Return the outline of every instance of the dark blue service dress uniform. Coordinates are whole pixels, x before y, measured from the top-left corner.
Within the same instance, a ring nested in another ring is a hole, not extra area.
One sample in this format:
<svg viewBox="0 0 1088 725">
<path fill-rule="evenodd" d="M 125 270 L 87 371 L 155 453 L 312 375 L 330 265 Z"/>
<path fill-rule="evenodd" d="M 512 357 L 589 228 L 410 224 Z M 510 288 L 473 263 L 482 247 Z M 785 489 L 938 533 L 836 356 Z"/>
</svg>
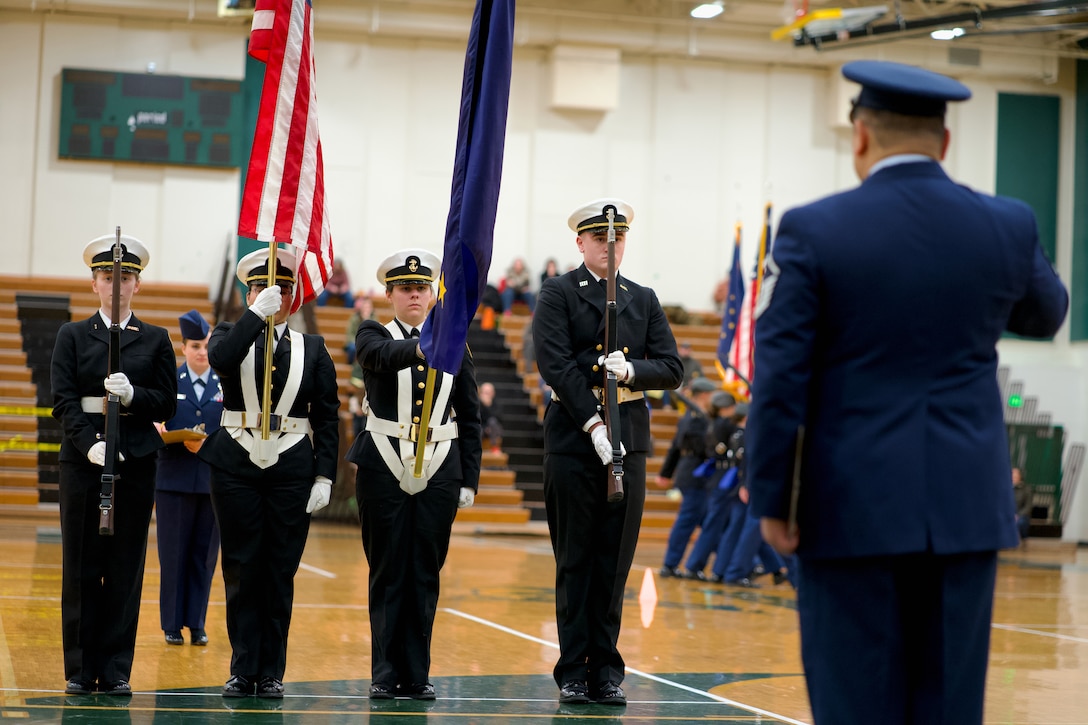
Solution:
<svg viewBox="0 0 1088 725">
<path fill-rule="evenodd" d="M 131 316 L 120 334 L 121 369 L 135 389 L 130 407 L 122 406 L 119 421 L 119 451 L 126 459 L 116 466 L 121 479 L 114 485 L 114 536 L 99 535 L 99 498 L 103 468 L 88 462 L 87 451 L 105 435 L 105 416 L 92 399 L 105 397 L 103 382 L 108 373 L 109 327 L 98 312 L 88 319 L 65 324 L 58 332 L 51 362 L 51 380 L 54 396 L 53 416 L 62 424 L 64 434 L 61 445 L 59 494 L 63 557 L 62 596 L 62 630 L 65 678 L 103 686 L 130 679 L 138 620 L 148 532 L 154 497 L 156 453 L 164 444 L 153 423 L 173 417 L 176 401 L 175 355 L 167 331 Z"/>
<path fill-rule="evenodd" d="M 748 427 L 748 478 L 756 515 L 786 520 L 797 426 L 806 426 L 798 512 L 802 648 L 811 699 L 817 723 L 980 723 L 998 549 L 1017 545 L 1006 430 L 998 387 L 996 343 L 1005 331 L 1039 339 L 1056 334 L 1064 318 L 1069 297 L 1039 245 L 1033 212 L 1022 202 L 988 196 L 952 182 L 936 161 L 916 161 L 879 168 L 857 187 L 787 212 L 781 220 L 759 308 L 753 400 Z"/>
<path fill-rule="evenodd" d="M 156 482 L 155 507 L 160 574 L 160 622 L 164 632 L 176 632 L 185 627 L 195 630 L 204 630 L 211 585 L 219 549 L 219 533 L 210 496 L 210 467 L 179 442 L 160 449 Z M 198 393 L 187 364 L 182 364 L 177 370 L 177 413 L 165 424 L 168 431 L 194 428 L 202 424 L 204 432 L 210 435 L 219 429 L 223 406 L 218 374 L 208 369 L 206 386 Z"/>
<path fill-rule="evenodd" d="M 540 375 L 554 392 L 544 416 L 544 491 L 551 540 L 556 561 L 556 608 L 561 654 L 552 674 L 559 685 L 572 681 L 586 681 L 591 691 L 607 682 L 622 683 L 625 664 L 617 648 L 625 584 L 633 560 L 645 498 L 646 456 L 652 449 L 648 409 L 642 390 L 674 390 L 682 383 L 683 369 L 669 324 L 654 291 L 617 275 L 617 341 L 635 372 L 630 386 L 620 386 L 631 399 L 619 405 L 621 438 L 626 451 L 623 461 L 625 497 L 619 502 L 607 502 L 610 467 L 602 464 L 583 425 L 601 409 L 595 389 L 603 385 L 605 373 L 597 361 L 604 352 L 606 290 L 584 266 L 543 283 L 533 319 L 533 336 Z"/>
</svg>

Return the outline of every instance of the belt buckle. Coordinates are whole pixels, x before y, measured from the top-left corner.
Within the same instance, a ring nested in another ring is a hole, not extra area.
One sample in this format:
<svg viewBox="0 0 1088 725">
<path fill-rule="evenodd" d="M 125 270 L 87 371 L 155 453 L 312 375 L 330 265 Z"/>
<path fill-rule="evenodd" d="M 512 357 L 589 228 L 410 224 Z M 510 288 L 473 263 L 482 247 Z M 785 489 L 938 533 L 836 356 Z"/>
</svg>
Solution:
<svg viewBox="0 0 1088 725">
<path fill-rule="evenodd" d="M 269 415 L 269 428 L 270 432 L 275 431 L 279 432 L 282 416 L 275 414 Z M 263 428 L 263 420 L 264 412 L 259 412 L 256 417 L 256 421 L 252 428 Z M 246 427 L 245 413 L 243 413 L 243 427 Z"/>
<path fill-rule="evenodd" d="M 412 424 L 409 429 L 409 441 L 416 444 L 419 440 L 419 424 Z M 434 429 L 428 428 L 426 433 L 425 440 L 426 443 L 430 443 L 433 431 Z"/>
</svg>

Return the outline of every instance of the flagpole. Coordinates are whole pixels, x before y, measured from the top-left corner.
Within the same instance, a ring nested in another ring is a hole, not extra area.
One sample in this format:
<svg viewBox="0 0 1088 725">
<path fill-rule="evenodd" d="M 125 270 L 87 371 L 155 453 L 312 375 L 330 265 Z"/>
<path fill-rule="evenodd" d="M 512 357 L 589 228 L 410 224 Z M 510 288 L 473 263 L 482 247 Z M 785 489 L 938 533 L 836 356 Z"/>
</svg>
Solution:
<svg viewBox="0 0 1088 725">
<path fill-rule="evenodd" d="M 265 333 L 266 341 L 264 351 L 264 374 L 262 390 L 261 415 L 261 438 L 266 441 L 270 439 L 270 434 L 272 371 L 274 344 L 275 313 L 266 319 L 266 328 Z M 267 265 L 268 274 L 266 288 L 276 287 L 277 255 L 278 243 L 274 241 L 269 243 L 269 253 Z"/>
</svg>

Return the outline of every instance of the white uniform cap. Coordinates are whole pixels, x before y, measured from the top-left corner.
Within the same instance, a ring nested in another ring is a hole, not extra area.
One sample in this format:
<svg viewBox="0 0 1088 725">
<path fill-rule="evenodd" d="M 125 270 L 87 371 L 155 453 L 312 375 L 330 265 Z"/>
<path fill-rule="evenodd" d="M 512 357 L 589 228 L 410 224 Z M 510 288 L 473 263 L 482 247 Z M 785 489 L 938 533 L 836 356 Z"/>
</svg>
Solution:
<svg viewBox="0 0 1088 725">
<path fill-rule="evenodd" d="M 397 251 L 385 259 L 380 265 L 377 272 L 377 279 L 382 285 L 395 284 L 431 284 L 439 274 L 441 265 L 438 257 L 430 252 L 417 248 L 410 248 Z"/>
<path fill-rule="evenodd" d="M 109 234 L 94 239 L 85 246 L 83 253 L 84 262 L 93 270 L 113 267 L 113 247 L 116 241 L 116 234 Z M 120 240 L 122 248 L 122 270 L 141 272 L 149 262 L 149 253 L 145 245 L 139 240 L 131 236 L 121 235 Z"/>
<path fill-rule="evenodd" d="M 247 287 L 253 283 L 267 283 L 269 249 L 267 246 L 246 255 L 239 260 L 236 269 L 237 278 Z M 278 247 L 276 255 L 277 272 L 276 277 L 276 283 L 295 284 L 296 255 L 293 247 Z"/>
<path fill-rule="evenodd" d="M 568 227 L 577 234 L 587 231 L 597 232 L 608 228 L 608 221 L 605 209 L 609 206 L 615 207 L 614 227 L 615 231 L 627 231 L 633 219 L 634 213 L 632 207 L 622 200 L 614 198 L 604 198 L 595 200 L 581 206 L 570 214 L 568 221 Z"/>
</svg>

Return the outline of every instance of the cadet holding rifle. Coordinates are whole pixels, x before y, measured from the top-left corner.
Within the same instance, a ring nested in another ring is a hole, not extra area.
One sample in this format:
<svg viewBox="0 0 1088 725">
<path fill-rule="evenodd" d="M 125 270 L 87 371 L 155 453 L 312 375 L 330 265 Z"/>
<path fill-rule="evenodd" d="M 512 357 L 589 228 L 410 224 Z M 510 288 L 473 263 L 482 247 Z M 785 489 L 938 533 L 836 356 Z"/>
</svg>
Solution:
<svg viewBox="0 0 1088 725">
<path fill-rule="evenodd" d="M 545 415 L 544 491 L 551 539 L 556 562 L 556 608 L 561 654 L 553 672 L 563 703 L 627 704 L 623 690 L 624 662 L 617 649 L 625 584 L 634 555 L 645 497 L 645 460 L 652 446 L 644 390 L 676 389 L 684 374 L 671 329 L 655 293 L 618 274 L 634 210 L 619 199 L 601 199 L 578 208 L 568 220 L 585 263 L 577 269 L 543 283 L 534 316 L 533 331 L 540 374 L 554 393 Z M 616 270 L 614 320 L 608 320 L 607 278 L 610 267 Z M 616 377 L 614 411 L 606 427 L 603 416 L 609 405 L 606 371 Z M 616 496 L 614 464 L 621 464 L 623 497 Z M 606 319 L 609 333 L 615 333 L 616 349 L 606 349 Z M 619 433 L 617 462 L 608 428 Z M 616 240 L 609 244 L 610 226 Z"/>
<path fill-rule="evenodd" d="M 101 308 L 87 320 L 67 323 L 59 329 L 51 365 L 51 382 L 54 394 L 53 416 L 63 425 L 59 490 L 63 559 L 62 592 L 62 633 L 67 694 L 131 695 L 130 679 L 138 620 L 148 530 L 154 497 L 157 450 L 164 445 L 153 422 L 173 417 L 176 405 L 175 354 L 166 329 L 140 322 L 130 310 L 131 299 L 140 290 L 140 274 L 150 257 L 143 243 L 132 237 L 111 234 L 91 241 L 84 249 L 84 260 L 92 270 L 92 289 L 99 297 Z M 117 459 L 110 462 L 115 482 L 112 491 L 112 535 L 100 535 L 100 507 L 108 444 L 116 443 Z M 115 318 L 118 324 L 117 338 L 119 369 L 110 371 L 110 324 Z M 114 397 L 119 406 L 116 427 L 106 428 L 107 396 Z M 121 245 L 120 274 L 115 274 L 114 245 Z"/>
</svg>

